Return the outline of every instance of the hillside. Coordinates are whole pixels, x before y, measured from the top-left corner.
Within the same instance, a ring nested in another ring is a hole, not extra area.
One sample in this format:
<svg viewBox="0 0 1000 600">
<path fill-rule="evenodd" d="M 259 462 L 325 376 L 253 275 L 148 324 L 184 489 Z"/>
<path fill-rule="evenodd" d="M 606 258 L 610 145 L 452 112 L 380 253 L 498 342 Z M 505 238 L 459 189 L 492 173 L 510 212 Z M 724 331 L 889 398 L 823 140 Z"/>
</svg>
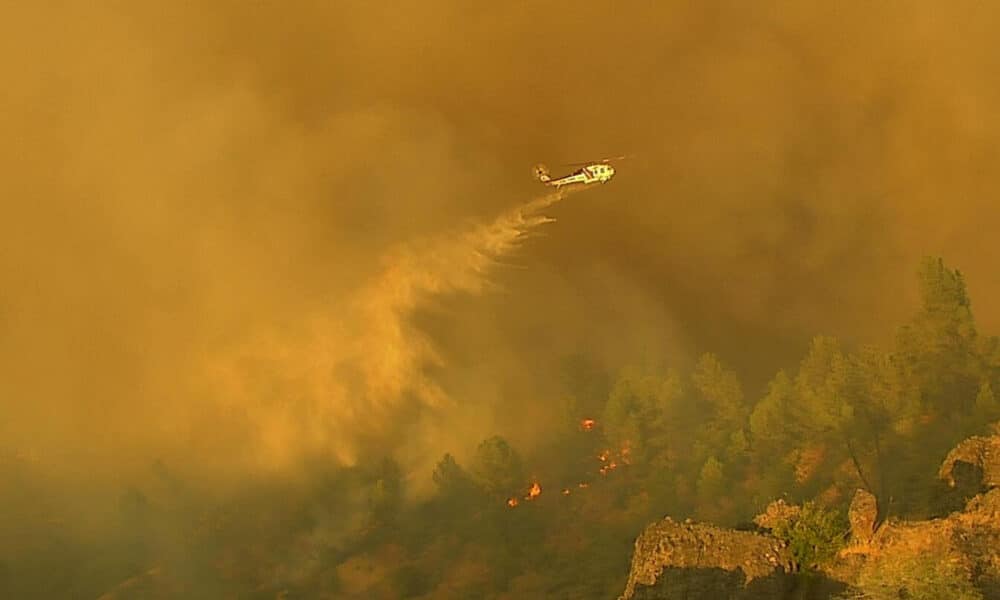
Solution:
<svg viewBox="0 0 1000 600">
<path fill-rule="evenodd" d="M 964 509 L 940 518 L 916 521 L 891 518 L 871 529 L 875 522 L 875 496 L 859 490 L 850 508 L 851 528 L 841 548 L 832 558 L 810 570 L 796 561 L 787 536 L 778 534 L 781 524 L 798 520 L 802 512 L 779 501 L 756 519 L 760 532 L 737 531 L 693 522 L 677 523 L 668 517 L 647 527 L 636 541 L 627 585 L 618 600 L 670 600 L 682 598 L 811 598 L 950 598 L 985 599 L 1000 598 L 1000 489 L 997 478 L 1000 471 L 1000 429 L 993 436 L 975 436 L 954 447 L 942 464 L 938 475 L 954 488 L 964 484 L 987 489 L 969 500 Z"/>
</svg>

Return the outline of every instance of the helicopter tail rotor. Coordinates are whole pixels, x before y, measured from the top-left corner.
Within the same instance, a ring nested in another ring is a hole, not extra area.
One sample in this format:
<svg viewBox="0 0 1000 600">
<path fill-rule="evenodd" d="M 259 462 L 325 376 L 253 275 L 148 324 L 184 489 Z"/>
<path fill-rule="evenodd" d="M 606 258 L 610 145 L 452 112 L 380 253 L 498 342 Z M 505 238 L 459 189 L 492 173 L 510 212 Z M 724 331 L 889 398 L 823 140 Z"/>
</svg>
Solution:
<svg viewBox="0 0 1000 600">
<path fill-rule="evenodd" d="M 551 180 L 548 168 L 543 164 L 539 164 L 534 167 L 534 174 L 537 179 L 542 182 L 547 182 Z"/>
</svg>

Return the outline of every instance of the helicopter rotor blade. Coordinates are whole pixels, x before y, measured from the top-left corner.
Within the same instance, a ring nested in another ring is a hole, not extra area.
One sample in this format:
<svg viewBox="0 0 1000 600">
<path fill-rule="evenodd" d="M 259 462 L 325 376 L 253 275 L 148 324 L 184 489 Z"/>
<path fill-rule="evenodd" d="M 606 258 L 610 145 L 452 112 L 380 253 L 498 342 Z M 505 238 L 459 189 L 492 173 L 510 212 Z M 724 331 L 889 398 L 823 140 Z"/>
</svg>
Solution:
<svg viewBox="0 0 1000 600">
<path fill-rule="evenodd" d="M 604 164 L 608 163 L 612 161 L 628 159 L 628 155 L 622 155 L 620 156 L 612 157 L 588 161 L 586 162 L 562 163 L 561 166 L 584 166 L 594 164 Z"/>
</svg>

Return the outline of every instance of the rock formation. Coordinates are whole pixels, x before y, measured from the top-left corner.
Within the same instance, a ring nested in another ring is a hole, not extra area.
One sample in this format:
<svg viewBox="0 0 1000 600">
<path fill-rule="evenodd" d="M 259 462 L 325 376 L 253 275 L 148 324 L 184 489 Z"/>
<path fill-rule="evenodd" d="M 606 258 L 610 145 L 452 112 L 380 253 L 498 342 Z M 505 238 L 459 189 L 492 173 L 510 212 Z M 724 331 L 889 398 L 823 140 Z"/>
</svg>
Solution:
<svg viewBox="0 0 1000 600">
<path fill-rule="evenodd" d="M 848 516 L 851 528 L 851 535 L 852 541 L 863 543 L 869 543 L 873 534 L 878 511 L 876 497 L 864 489 L 857 489 L 850 505 Z"/>
<path fill-rule="evenodd" d="M 982 485 L 987 488 L 1000 486 L 1000 435 L 993 435 L 988 437 L 980 436 L 974 436 L 964 441 L 954 448 L 947 456 L 939 470 L 939 477 L 948 482 L 953 488 L 956 484 L 955 473 L 957 463 L 964 463 L 975 467 L 982 472 Z"/>
<path fill-rule="evenodd" d="M 953 485 L 956 464 L 974 465 L 982 477 L 981 488 L 994 488 L 971 499 L 963 510 L 941 518 L 914 522 L 890 520 L 874 530 L 878 510 L 875 497 L 867 491 L 857 489 L 849 509 L 852 543 L 819 572 L 803 577 L 794 575 L 792 557 L 782 541 L 768 534 L 732 530 L 690 522 L 678 523 L 668 518 L 647 527 L 637 540 L 626 587 L 619 600 L 660 600 L 714 598 L 762 599 L 803 598 L 813 599 L 832 598 L 848 590 L 863 591 L 881 597 L 895 597 L 903 589 L 909 597 L 1000 598 L 1000 433 L 989 437 L 975 436 L 961 443 L 946 456 L 938 475 Z M 753 521 L 763 529 L 773 529 L 778 522 L 797 519 L 800 508 L 778 499 Z"/>
<path fill-rule="evenodd" d="M 790 570 L 791 560 L 781 542 L 774 538 L 750 532 L 729 530 L 705 524 L 693 523 L 679 523 L 668 518 L 648 526 L 636 541 L 631 570 L 625 591 L 620 598 L 626 600 L 636 597 L 637 586 L 653 586 L 661 577 L 665 570 L 688 569 L 695 573 L 700 569 L 719 571 L 723 587 L 745 586 L 754 580 Z M 714 582 L 675 581 L 686 588 L 686 593 L 699 597 L 718 587 L 718 576 Z"/>
</svg>

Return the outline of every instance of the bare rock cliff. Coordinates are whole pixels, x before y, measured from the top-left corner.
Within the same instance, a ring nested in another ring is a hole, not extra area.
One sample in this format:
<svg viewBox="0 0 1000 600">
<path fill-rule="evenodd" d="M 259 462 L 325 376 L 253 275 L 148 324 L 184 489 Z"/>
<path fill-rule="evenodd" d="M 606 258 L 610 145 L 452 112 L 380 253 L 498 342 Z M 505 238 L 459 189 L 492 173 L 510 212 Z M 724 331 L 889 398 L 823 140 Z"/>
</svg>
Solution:
<svg viewBox="0 0 1000 600">
<path fill-rule="evenodd" d="M 626 588 L 620 599 L 667 597 L 662 595 L 651 596 L 643 587 L 653 586 L 665 579 L 671 580 L 678 597 L 704 597 L 745 587 L 755 580 L 766 579 L 789 571 L 791 562 L 783 543 L 772 537 L 745 531 L 735 531 L 699 523 L 678 523 L 668 517 L 661 521 L 649 525 L 636 541 L 632 565 Z"/>
</svg>

